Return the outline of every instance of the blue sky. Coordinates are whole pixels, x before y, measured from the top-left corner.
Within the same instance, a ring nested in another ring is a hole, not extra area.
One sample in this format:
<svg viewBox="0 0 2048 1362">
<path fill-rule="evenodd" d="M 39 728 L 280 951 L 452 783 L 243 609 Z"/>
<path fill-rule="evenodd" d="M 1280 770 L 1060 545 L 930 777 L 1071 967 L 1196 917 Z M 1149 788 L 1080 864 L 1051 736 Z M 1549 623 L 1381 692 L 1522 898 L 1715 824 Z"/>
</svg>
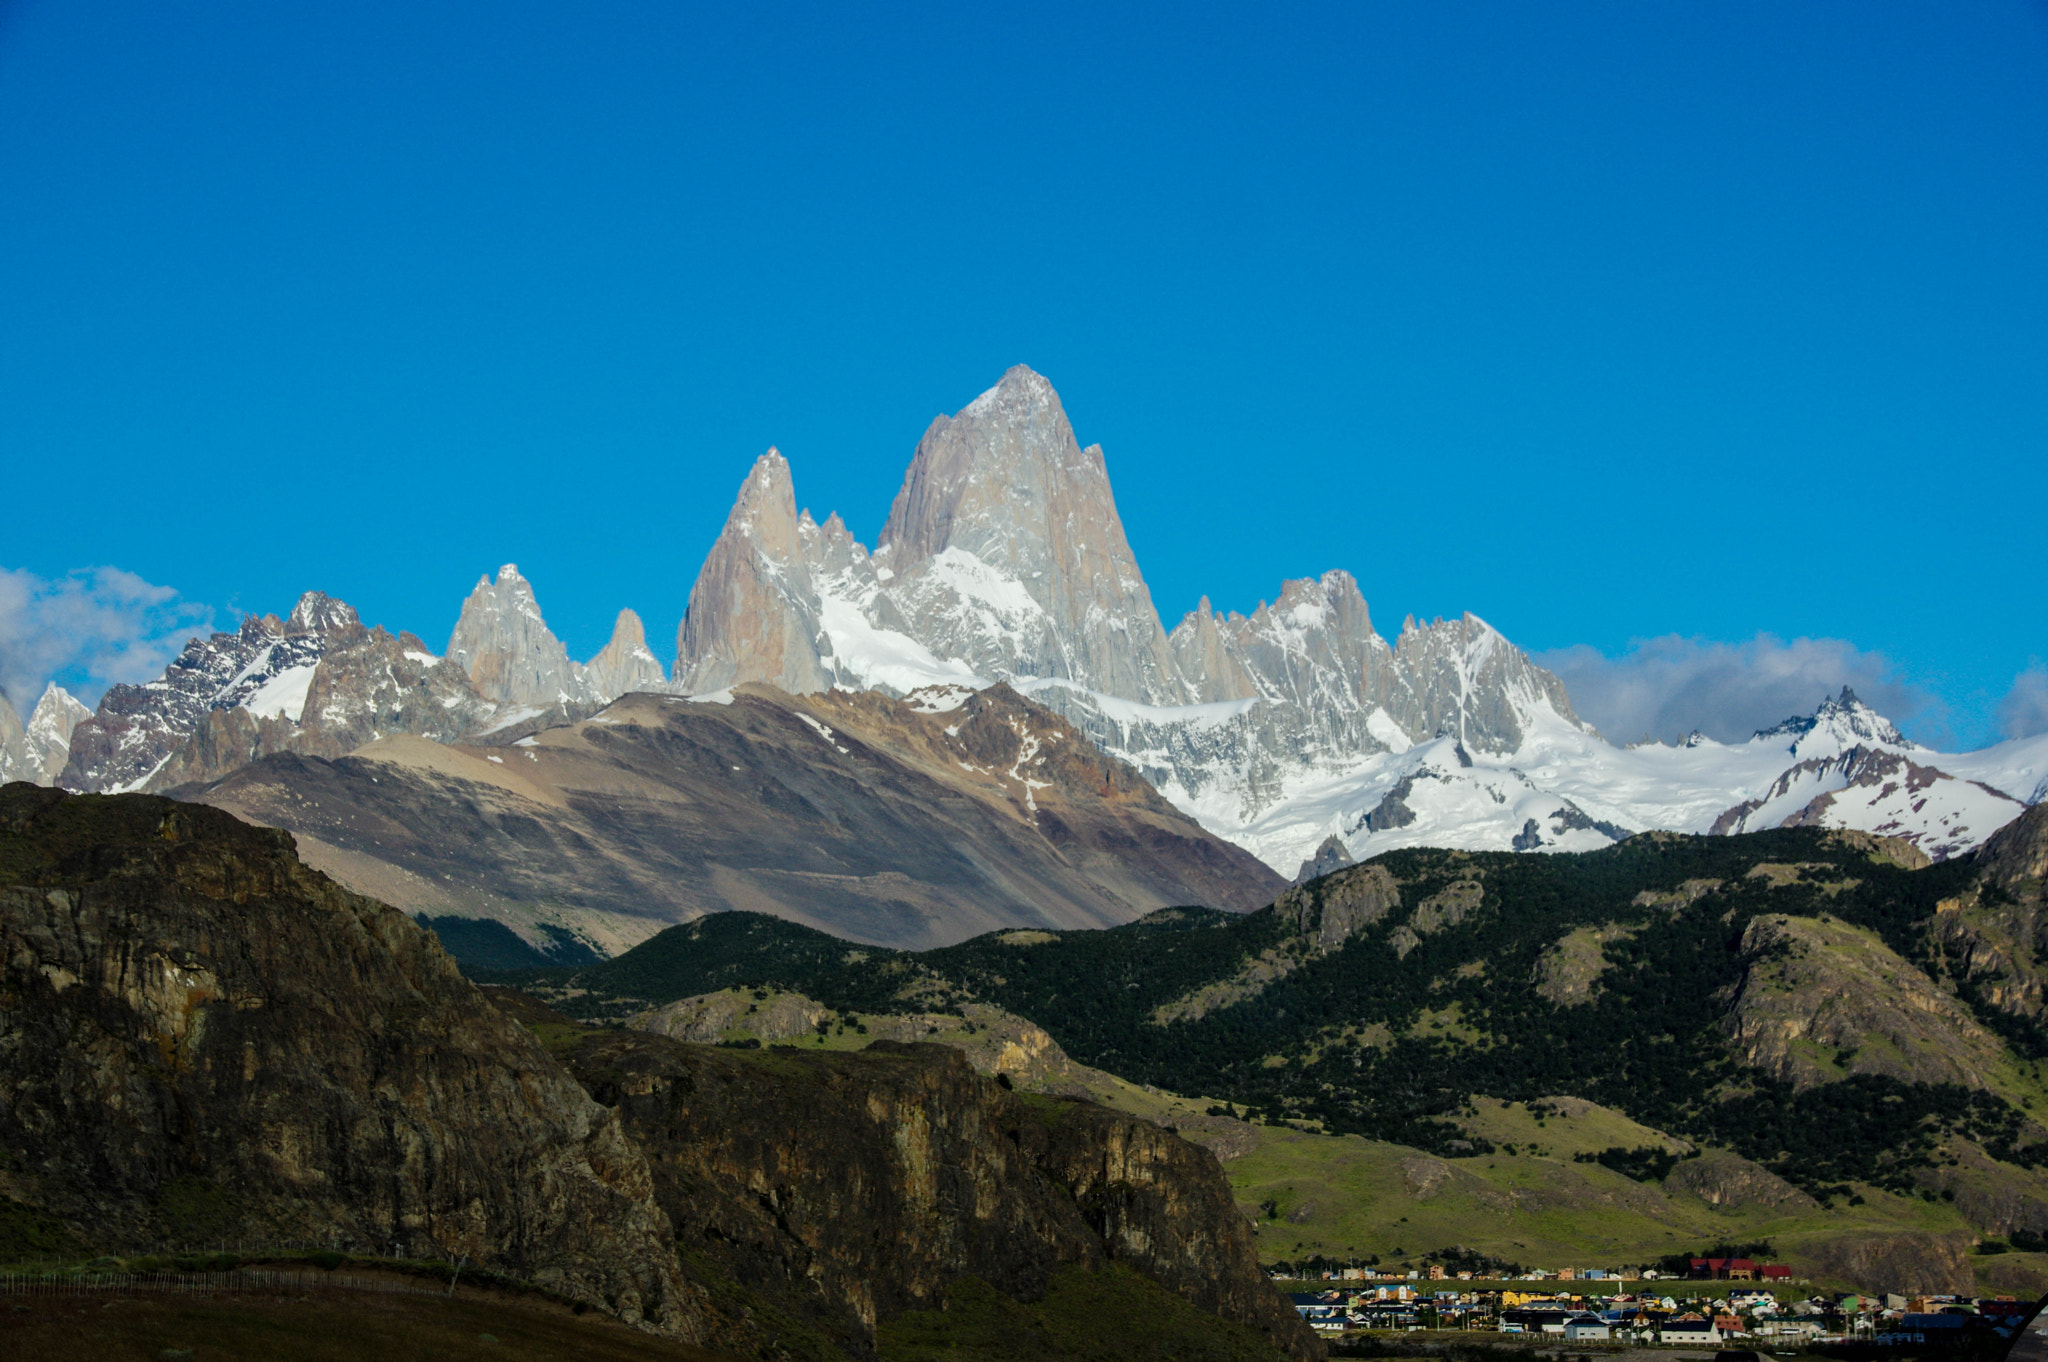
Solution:
<svg viewBox="0 0 2048 1362">
<path fill-rule="evenodd" d="M 1360 579 L 1379 625 L 1470 609 L 1561 667 L 1608 729 L 1764 723 L 1784 696 L 1856 683 L 1928 740 L 1971 746 L 2048 723 L 2041 531 L 2048 430 L 2048 15 L 2043 3 L 896 7 L 355 3 L 343 6 L 0 0 L 0 446 L 9 494 L 0 551 L 0 671 L 16 693 L 50 670 L 87 686 L 149 664 L 195 619 L 280 610 L 315 586 L 439 647 L 478 573 L 516 559 L 575 654 L 589 656 L 629 604 L 666 654 L 697 569 L 751 460 L 772 442 L 792 459 L 800 500 L 873 539 L 922 428 L 1025 361 L 1057 385 L 1083 441 L 1101 441 L 1131 539 L 1169 626 L 1201 596 L 1246 611 L 1289 578 L 1344 566 Z"/>
</svg>

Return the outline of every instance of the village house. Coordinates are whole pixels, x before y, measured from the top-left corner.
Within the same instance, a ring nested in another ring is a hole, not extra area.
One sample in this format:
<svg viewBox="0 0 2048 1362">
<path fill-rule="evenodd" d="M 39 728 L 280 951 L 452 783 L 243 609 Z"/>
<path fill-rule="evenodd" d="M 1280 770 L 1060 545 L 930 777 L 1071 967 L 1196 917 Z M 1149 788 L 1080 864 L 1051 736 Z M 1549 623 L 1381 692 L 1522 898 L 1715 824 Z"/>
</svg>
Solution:
<svg viewBox="0 0 2048 1362">
<path fill-rule="evenodd" d="M 1656 1327 L 1658 1343 L 1697 1346 L 1718 1344 L 1723 1336 L 1714 1321 L 1693 1313 L 1667 1319 Z"/>
</svg>

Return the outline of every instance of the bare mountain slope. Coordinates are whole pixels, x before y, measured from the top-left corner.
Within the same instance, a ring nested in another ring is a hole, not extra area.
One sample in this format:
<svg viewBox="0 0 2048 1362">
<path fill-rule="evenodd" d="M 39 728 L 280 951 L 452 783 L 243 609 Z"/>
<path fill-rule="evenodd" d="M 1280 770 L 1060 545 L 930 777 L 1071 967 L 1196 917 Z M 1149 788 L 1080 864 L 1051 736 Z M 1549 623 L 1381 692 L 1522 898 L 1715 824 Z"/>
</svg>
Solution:
<svg viewBox="0 0 2048 1362">
<path fill-rule="evenodd" d="M 629 695 L 590 720 L 497 748 L 444 746 L 409 737 L 385 739 L 337 761 L 282 755 L 254 763 L 195 797 L 296 834 L 308 861 L 409 911 L 494 917 L 530 937 L 553 924 L 613 953 L 669 924 L 734 907 L 762 911 L 874 944 L 921 947 L 956 942 L 999 927 L 1111 926 L 1174 903 L 1248 909 L 1270 900 L 1285 883 L 1249 854 L 1214 837 L 1166 802 L 1129 767 L 1100 753 L 1061 719 L 1000 686 L 979 693 L 935 688 L 898 700 L 871 693 L 830 692 L 798 697 L 761 685 L 711 698 Z"/>
</svg>

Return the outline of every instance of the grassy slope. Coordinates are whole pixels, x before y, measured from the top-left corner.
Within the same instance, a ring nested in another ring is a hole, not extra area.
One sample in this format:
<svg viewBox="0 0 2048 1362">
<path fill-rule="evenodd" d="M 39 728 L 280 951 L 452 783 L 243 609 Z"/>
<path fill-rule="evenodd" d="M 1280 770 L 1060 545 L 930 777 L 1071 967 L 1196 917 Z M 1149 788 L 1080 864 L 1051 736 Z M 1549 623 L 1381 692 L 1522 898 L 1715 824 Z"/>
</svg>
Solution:
<svg viewBox="0 0 2048 1362">
<path fill-rule="evenodd" d="M 335 1291 L 298 1298 L 250 1294 L 206 1300 L 114 1295 L 22 1300 L 14 1297 L 0 1313 L 0 1355 L 54 1362 L 119 1362 L 123 1359 L 158 1359 L 182 1351 L 197 1359 L 230 1357 L 253 1362 L 358 1362 L 365 1358 L 530 1360 L 534 1362 L 627 1362 L 720 1362 L 728 1357 L 562 1309 L 479 1293 L 460 1293 L 453 1299 Z"/>
<path fill-rule="evenodd" d="M 945 1309 L 910 1313 L 883 1325 L 878 1332 L 878 1353 L 883 1362 L 1054 1362 L 1078 1358 L 1115 1358 L 1123 1362 L 1273 1362 L 1281 1356 L 1250 1330 L 1202 1312 L 1158 1284 L 1123 1266 L 1111 1265 L 1098 1273 L 1070 1266 L 1058 1272 L 1045 1299 L 1028 1304 L 1016 1302 L 974 1277 L 963 1278 L 948 1286 Z"/>
<path fill-rule="evenodd" d="M 1568 1155 L 1499 1155 L 1443 1162 L 1406 1146 L 1262 1126 L 1256 1150 L 1226 1166 L 1241 1205 L 1253 1208 L 1274 1201 L 1276 1217 L 1261 1220 L 1261 1258 L 1270 1261 L 1320 1254 L 1331 1258 L 1372 1257 L 1413 1265 L 1426 1251 L 1459 1245 L 1531 1266 L 1619 1267 L 1729 1241 L 1769 1240 L 1783 1253 L 1793 1253 L 1802 1240 L 1859 1232 L 1966 1231 L 1968 1227 L 1951 1206 L 1867 1191 L 1867 1205 L 1832 1210 L 1752 1208 L 1729 1212 L 1651 1184 L 1637 1184 L 1604 1167 L 1571 1162 Z M 1439 1182 L 1430 1174 L 1444 1167 L 1452 1171 Z"/>
</svg>

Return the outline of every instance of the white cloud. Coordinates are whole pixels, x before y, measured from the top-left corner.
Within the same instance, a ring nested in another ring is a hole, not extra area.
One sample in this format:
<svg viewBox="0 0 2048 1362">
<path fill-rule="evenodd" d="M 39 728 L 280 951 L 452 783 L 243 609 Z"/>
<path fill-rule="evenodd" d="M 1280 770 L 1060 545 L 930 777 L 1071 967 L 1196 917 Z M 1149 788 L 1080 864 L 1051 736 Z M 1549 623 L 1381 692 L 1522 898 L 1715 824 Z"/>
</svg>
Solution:
<svg viewBox="0 0 2048 1362">
<path fill-rule="evenodd" d="M 1732 644 L 1674 635 L 1635 641 L 1627 652 L 1612 658 L 1585 644 L 1533 655 L 1536 661 L 1562 678 L 1577 712 L 1617 743 L 1647 735 L 1670 742 L 1696 729 L 1723 742 L 1745 740 L 1756 730 L 1792 716 L 1811 713 L 1820 700 L 1838 693 L 1844 685 L 1921 741 L 1939 746 L 1948 735 L 1943 704 L 1931 691 L 1905 680 L 1883 654 L 1861 650 L 1845 640 L 1801 638 L 1786 641 L 1761 633 L 1748 641 Z"/>
<path fill-rule="evenodd" d="M 2007 739 L 2031 736 L 2048 731 L 2048 667 L 2036 660 L 2030 667 L 2016 676 L 2012 687 L 1998 705 L 1997 718 L 2001 735 Z"/>
<path fill-rule="evenodd" d="M 193 633 L 212 629 L 213 610 L 182 599 L 174 589 L 152 584 L 131 572 L 102 566 L 48 579 L 26 570 L 0 569 L 0 688 L 24 717 L 52 678 L 91 704 L 109 684 L 155 678 Z"/>
</svg>

